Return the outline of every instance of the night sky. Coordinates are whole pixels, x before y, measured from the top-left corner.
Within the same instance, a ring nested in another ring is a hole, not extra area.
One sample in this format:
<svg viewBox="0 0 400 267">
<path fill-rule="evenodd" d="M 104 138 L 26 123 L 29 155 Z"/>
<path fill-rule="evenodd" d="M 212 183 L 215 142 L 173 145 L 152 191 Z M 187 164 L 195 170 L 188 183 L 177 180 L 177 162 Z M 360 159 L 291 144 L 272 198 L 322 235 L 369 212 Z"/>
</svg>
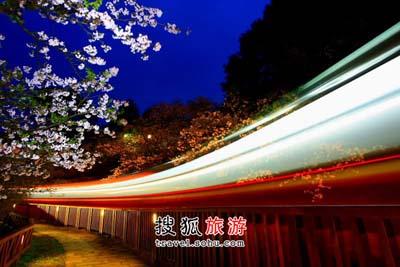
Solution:
<svg viewBox="0 0 400 267">
<path fill-rule="evenodd" d="M 152 40 L 161 42 L 162 48 L 159 53 L 151 54 L 149 61 L 144 62 L 137 56 L 130 54 L 129 48 L 112 41 L 113 49 L 106 58 L 109 66 L 114 65 L 120 67 L 120 73 L 112 82 L 116 89 L 111 94 L 118 99 L 134 99 L 138 104 L 141 111 L 156 103 L 180 100 L 185 101 L 200 96 L 205 96 L 216 102 L 222 102 L 223 96 L 220 85 L 224 78 L 223 65 L 227 63 L 228 57 L 239 50 L 239 36 L 249 29 L 252 22 L 261 16 L 268 0 L 221 0 L 217 1 L 209 0 L 204 1 L 172 0 L 149 0 L 139 2 L 145 5 L 157 7 L 163 10 L 163 16 L 160 22 L 172 22 L 178 24 L 183 30 L 190 29 L 190 35 L 181 34 L 177 36 L 164 32 L 161 28 L 144 32 L 149 34 Z M 27 37 L 16 24 L 12 24 L 4 16 L 0 14 L 0 33 L 6 34 L 7 39 L 0 51 L 0 58 L 5 58 L 12 64 L 18 64 L 25 63 L 24 44 Z M 86 44 L 84 35 L 76 28 L 69 26 L 65 27 L 51 24 L 47 21 L 34 16 L 28 16 L 28 23 L 31 29 L 39 30 L 46 29 L 49 33 L 66 41 L 68 45 L 75 45 L 79 47 Z M 68 67 L 63 60 L 54 56 L 58 71 L 68 73 Z"/>
</svg>

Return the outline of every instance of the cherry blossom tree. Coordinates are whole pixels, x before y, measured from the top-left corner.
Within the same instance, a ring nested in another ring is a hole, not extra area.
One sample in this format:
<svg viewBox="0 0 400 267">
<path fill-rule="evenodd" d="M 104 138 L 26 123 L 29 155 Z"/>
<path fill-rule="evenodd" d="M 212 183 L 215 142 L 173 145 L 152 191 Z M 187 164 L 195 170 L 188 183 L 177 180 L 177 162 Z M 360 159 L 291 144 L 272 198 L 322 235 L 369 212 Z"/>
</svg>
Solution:
<svg viewBox="0 0 400 267">
<path fill-rule="evenodd" d="M 113 170 L 113 176 L 130 173 L 136 171 L 140 171 L 150 167 L 165 163 L 177 157 L 182 151 L 187 152 L 180 149 L 179 143 L 182 138 L 180 134 L 181 130 L 186 129 L 190 126 L 192 119 L 204 113 L 208 114 L 217 108 L 213 102 L 203 97 L 200 97 L 186 103 L 177 102 L 168 104 L 163 103 L 155 105 L 148 109 L 141 118 L 136 118 L 133 124 L 129 123 L 124 126 L 117 138 L 111 140 L 99 142 L 96 149 L 103 155 L 100 160 L 104 164 L 117 161 L 118 163 Z"/>
<path fill-rule="evenodd" d="M 139 120 L 133 125 L 127 125 L 123 131 L 114 139 L 107 142 L 103 142 L 98 145 L 97 149 L 105 158 L 112 157 L 117 157 L 119 162 L 118 166 L 113 170 L 113 175 L 116 176 L 142 170 L 168 161 L 177 156 L 179 152 L 177 146 L 180 130 L 189 124 L 192 114 L 195 110 L 202 109 L 204 105 L 198 107 L 194 107 L 177 102 L 177 103 L 155 105 L 147 110 Z"/>
<path fill-rule="evenodd" d="M 47 170 L 49 165 L 82 171 L 92 167 L 99 155 L 84 149 L 83 144 L 86 134 L 90 132 L 97 134 L 102 133 L 114 136 L 113 132 L 107 127 L 107 123 L 116 119 L 120 107 L 126 105 L 125 102 L 111 99 L 108 92 L 114 89 L 109 81 L 118 74 L 119 69 L 114 66 L 107 66 L 106 56 L 113 48 L 106 40 L 115 39 L 128 48 L 131 53 L 139 55 L 142 60 L 148 60 L 151 53 L 158 52 L 161 48 L 161 43 L 150 40 L 149 36 L 141 32 L 140 28 L 160 26 L 171 34 L 177 34 L 181 31 L 173 23 L 159 24 L 158 19 L 163 15 L 159 8 L 146 7 L 133 0 L 2 0 L 0 4 L 0 15 L 4 15 L 17 24 L 28 36 L 30 41 L 25 44 L 29 50 L 28 56 L 36 61 L 35 67 L 26 65 L 13 66 L 4 58 L 0 58 L 0 178 L 0 199 L 6 199 L 9 191 L 15 192 L 15 181 L 23 177 L 37 177 L 46 178 L 50 175 Z M 81 48 L 71 48 L 66 40 L 51 35 L 45 30 L 35 31 L 25 21 L 25 17 L 28 12 L 35 12 L 44 19 L 63 26 L 78 25 L 88 38 Z M 57 73 L 52 63 L 52 56 L 60 53 L 70 65 L 73 75 L 67 76 Z M 0 48 L 7 38 L 13 38 L 0 33 Z"/>
<path fill-rule="evenodd" d="M 220 109 L 215 111 L 209 111 L 200 113 L 192 119 L 189 126 L 184 128 L 180 132 L 180 137 L 178 143 L 178 150 L 181 154 L 174 159 L 174 164 L 181 164 L 213 151 L 227 144 L 223 139 L 226 136 L 239 128 L 249 124 L 253 121 L 249 118 L 243 119 L 234 113 L 222 112 Z M 237 114 L 242 114 L 243 112 L 237 109 Z"/>
</svg>

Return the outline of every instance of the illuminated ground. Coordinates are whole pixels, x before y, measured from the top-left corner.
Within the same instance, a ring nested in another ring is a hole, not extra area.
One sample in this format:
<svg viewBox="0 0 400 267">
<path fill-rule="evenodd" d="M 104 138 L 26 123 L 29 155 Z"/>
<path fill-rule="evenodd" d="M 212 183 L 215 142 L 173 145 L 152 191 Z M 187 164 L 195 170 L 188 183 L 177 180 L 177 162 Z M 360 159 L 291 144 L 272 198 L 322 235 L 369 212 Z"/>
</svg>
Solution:
<svg viewBox="0 0 400 267">
<path fill-rule="evenodd" d="M 96 234 L 87 232 L 83 230 L 77 230 L 73 228 L 59 227 L 38 224 L 40 225 L 35 225 L 34 231 L 34 235 L 31 248 L 26 252 L 20 260 L 17 266 L 54 267 L 69 266 L 78 267 L 105 266 L 109 267 L 116 266 L 135 266 L 133 267 L 146 266 L 138 258 L 133 255 L 132 251 L 125 247 L 119 242 L 101 237 Z"/>
</svg>

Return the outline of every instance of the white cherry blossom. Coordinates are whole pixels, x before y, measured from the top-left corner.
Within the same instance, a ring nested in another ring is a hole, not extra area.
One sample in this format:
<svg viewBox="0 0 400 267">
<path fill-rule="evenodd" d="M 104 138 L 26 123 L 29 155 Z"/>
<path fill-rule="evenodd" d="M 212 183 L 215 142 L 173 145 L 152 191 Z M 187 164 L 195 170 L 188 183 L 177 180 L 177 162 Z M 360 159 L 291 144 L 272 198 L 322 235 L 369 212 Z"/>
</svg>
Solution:
<svg viewBox="0 0 400 267">
<path fill-rule="evenodd" d="M 86 151 L 83 147 L 87 133 L 104 134 L 115 137 L 115 133 L 107 127 L 100 126 L 117 119 L 118 109 L 128 103 L 110 98 L 108 92 L 114 89 L 109 80 L 118 75 L 119 67 L 107 67 L 106 54 L 113 50 L 109 42 L 111 38 L 117 41 L 133 54 L 138 54 L 142 60 L 148 60 L 151 53 L 160 51 L 162 45 L 158 42 L 153 42 L 149 36 L 141 31 L 143 27 L 155 27 L 159 26 L 170 33 L 178 34 L 181 30 L 173 23 L 160 24 L 158 20 L 163 14 L 160 9 L 144 6 L 133 0 L 109 0 L 95 1 L 73 0 L 17 0 L 0 2 L 0 12 L 10 17 L 13 22 L 17 22 L 32 39 L 26 44 L 29 50 L 28 56 L 38 60 L 35 67 L 26 65 L 20 66 L 9 66 L 6 59 L 0 59 L 0 115 L 1 119 L 0 130 L 0 180 L 6 183 L 0 187 L 0 199 L 7 199 L 6 188 L 10 180 L 17 177 L 41 177 L 45 179 L 49 177 L 48 165 L 83 171 L 92 167 L 100 155 Z M 67 40 L 63 40 L 63 32 L 51 34 L 44 29 L 37 31 L 30 29 L 28 24 L 22 23 L 28 10 L 37 13 L 44 19 L 63 25 L 73 24 L 80 27 L 88 37 L 83 47 L 71 48 Z M 75 75 L 68 76 L 57 74 L 51 63 L 51 55 L 63 55 Z M 0 47 L 7 45 L 6 37 L 0 33 Z M 95 70 L 89 69 L 92 65 Z"/>
</svg>

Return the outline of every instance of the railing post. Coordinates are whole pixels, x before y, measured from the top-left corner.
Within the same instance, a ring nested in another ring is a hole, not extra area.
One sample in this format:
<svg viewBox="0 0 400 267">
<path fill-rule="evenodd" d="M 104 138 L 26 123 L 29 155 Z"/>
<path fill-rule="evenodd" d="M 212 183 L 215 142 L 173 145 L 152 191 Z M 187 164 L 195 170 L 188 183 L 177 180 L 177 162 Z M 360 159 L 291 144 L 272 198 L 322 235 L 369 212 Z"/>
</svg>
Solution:
<svg viewBox="0 0 400 267">
<path fill-rule="evenodd" d="M 81 208 L 77 208 L 76 214 L 75 227 L 78 228 L 79 228 L 80 220 Z"/>
<path fill-rule="evenodd" d="M 99 226 L 99 234 L 102 234 L 103 233 L 104 221 L 104 216 L 105 210 L 103 209 L 100 210 Z"/>
<path fill-rule="evenodd" d="M 92 216 L 93 209 L 91 208 L 89 208 L 88 211 L 88 216 L 87 225 L 86 229 L 89 231 L 91 230 L 91 226 Z"/>
<path fill-rule="evenodd" d="M 56 206 L 56 208 L 55 215 L 54 215 L 56 223 L 57 223 L 59 212 L 59 206 Z"/>
<path fill-rule="evenodd" d="M 140 218 L 141 214 L 140 211 L 136 211 L 135 222 L 135 247 L 138 251 L 140 247 L 140 240 L 141 234 L 140 236 L 141 231 L 140 227 L 141 227 L 140 221 L 141 222 Z"/>
<path fill-rule="evenodd" d="M 127 240 L 127 211 L 123 211 L 123 242 L 126 242 Z"/>
<path fill-rule="evenodd" d="M 39 218 L 45 220 L 48 224 L 50 221 L 50 209 L 49 205 L 43 205 L 43 210 L 45 213 L 45 215 L 43 215 L 43 219 L 41 215 L 40 217 L 42 218 Z"/>
<path fill-rule="evenodd" d="M 66 209 L 64 219 L 64 226 L 68 226 L 68 222 L 69 216 L 70 207 L 66 207 Z"/>
<path fill-rule="evenodd" d="M 111 233 L 111 237 L 115 237 L 116 235 L 116 210 L 113 209 L 112 212 Z"/>
</svg>

